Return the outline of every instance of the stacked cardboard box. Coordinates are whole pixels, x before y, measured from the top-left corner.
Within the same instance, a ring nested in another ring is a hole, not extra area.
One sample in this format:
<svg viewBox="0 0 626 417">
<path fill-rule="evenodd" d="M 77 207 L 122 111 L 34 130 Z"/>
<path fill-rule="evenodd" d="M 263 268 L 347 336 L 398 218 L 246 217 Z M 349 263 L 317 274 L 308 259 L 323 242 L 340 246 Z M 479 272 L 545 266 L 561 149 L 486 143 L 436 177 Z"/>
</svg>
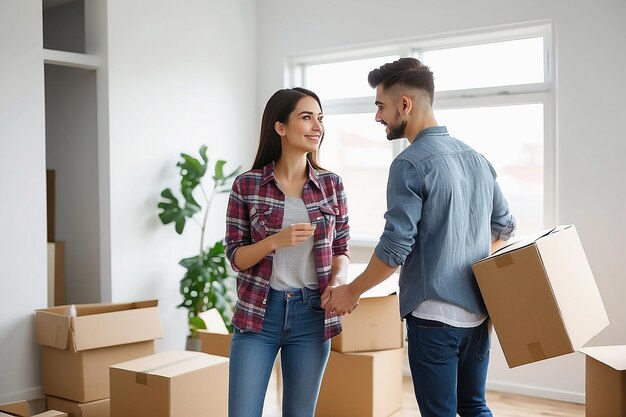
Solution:
<svg viewBox="0 0 626 417">
<path fill-rule="evenodd" d="M 618 346 L 600 346 L 580 349 L 586 356 L 585 399 L 586 397 L 585 413 L 586 417 L 626 417 L 626 345 Z"/>
<path fill-rule="evenodd" d="M 198 352 L 180 351 L 169 351 L 113 365 L 110 369 L 111 407 L 111 415 L 117 417 L 139 417 L 143 416 L 158 417 L 205 417 L 209 409 L 211 417 L 226 417 L 228 400 L 228 358 Z"/>
<path fill-rule="evenodd" d="M 42 365 L 43 393 L 47 396 L 48 408 L 54 407 L 66 412 L 72 417 L 109 417 L 109 365 L 149 355 L 154 353 L 154 339 L 162 337 L 162 329 L 156 300 L 140 302 L 115 304 L 91 304 L 71 306 L 60 306 L 36 311 L 35 324 L 36 342 L 42 346 Z"/>
<path fill-rule="evenodd" d="M 36 414 L 31 414 L 28 403 L 25 401 L 20 401 L 18 402 L 8 403 L 0 405 L 0 417 L 67 417 L 69 416 L 65 413 L 60 411 L 54 410 L 50 410 L 42 413 Z"/>
<path fill-rule="evenodd" d="M 398 275 L 396 273 L 386 281 L 362 295 L 358 308 L 353 313 L 342 318 L 342 333 L 332 339 L 332 349 L 323 379 L 316 411 L 316 417 L 387 417 L 402 408 L 402 381 L 404 330 L 399 313 L 398 298 L 396 294 L 398 290 Z M 352 279 L 359 275 L 365 268 L 365 264 L 351 264 L 349 271 Z"/>
<path fill-rule="evenodd" d="M 511 244 L 489 257 L 475 263 L 472 267 L 507 361 L 510 368 L 577 351 L 608 325 L 608 318 L 596 284 L 575 227 L 571 225 L 558 227 Z"/>
</svg>

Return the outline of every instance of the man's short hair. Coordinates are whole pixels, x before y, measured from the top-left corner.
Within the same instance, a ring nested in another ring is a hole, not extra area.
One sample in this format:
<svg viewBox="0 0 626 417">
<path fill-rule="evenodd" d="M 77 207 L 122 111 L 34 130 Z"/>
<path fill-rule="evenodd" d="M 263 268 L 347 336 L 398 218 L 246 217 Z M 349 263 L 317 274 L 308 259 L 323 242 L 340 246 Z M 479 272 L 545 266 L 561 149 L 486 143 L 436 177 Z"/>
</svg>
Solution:
<svg viewBox="0 0 626 417">
<path fill-rule="evenodd" d="M 396 85 L 399 85 L 411 88 L 417 88 L 426 91 L 429 95 L 431 106 L 434 100 L 434 77 L 429 67 L 423 64 L 418 59 L 406 57 L 408 58 L 401 58 L 393 62 L 385 64 L 378 68 L 371 71 L 368 76 L 369 85 L 374 88 L 381 84 L 386 90 Z"/>
</svg>

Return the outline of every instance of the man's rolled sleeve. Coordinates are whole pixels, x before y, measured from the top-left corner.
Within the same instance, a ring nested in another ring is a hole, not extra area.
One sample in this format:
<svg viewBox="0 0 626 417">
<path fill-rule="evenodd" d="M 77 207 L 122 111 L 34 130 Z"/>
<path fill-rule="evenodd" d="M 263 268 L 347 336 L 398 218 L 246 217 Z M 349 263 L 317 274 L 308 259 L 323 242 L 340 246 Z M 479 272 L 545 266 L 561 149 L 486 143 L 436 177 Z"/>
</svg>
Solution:
<svg viewBox="0 0 626 417">
<path fill-rule="evenodd" d="M 516 224 L 515 219 L 509 210 L 508 204 L 497 182 L 494 182 L 494 190 L 493 207 L 491 219 L 491 231 L 492 241 L 498 240 L 507 241 L 515 234 Z"/>
<path fill-rule="evenodd" d="M 225 249 L 226 255 L 232 267 L 235 272 L 241 272 L 235 264 L 234 260 L 237 249 L 250 243 L 250 225 L 245 203 L 241 194 L 239 181 L 235 180 L 232 187 L 228 203 L 226 217 Z"/>
<path fill-rule="evenodd" d="M 384 216 L 386 220 L 384 231 L 375 249 L 376 256 L 383 262 L 391 267 L 397 267 L 403 265 L 413 246 L 418 233 L 418 224 L 421 218 L 422 206 L 423 202 L 420 191 L 423 184 L 423 174 L 420 169 L 408 161 L 401 159 L 396 159 L 391 165 L 387 190 L 387 211 Z"/>
</svg>

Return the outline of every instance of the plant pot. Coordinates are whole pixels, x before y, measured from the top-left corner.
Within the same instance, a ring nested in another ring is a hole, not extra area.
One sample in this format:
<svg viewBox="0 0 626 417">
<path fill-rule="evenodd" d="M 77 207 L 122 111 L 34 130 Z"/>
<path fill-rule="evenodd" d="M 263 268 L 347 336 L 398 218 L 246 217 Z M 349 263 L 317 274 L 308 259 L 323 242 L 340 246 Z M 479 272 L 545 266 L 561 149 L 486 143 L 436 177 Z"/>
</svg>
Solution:
<svg viewBox="0 0 626 417">
<path fill-rule="evenodd" d="M 198 338 L 193 338 L 190 336 L 188 336 L 186 342 L 186 350 L 200 352 L 201 350 L 201 340 Z"/>
</svg>

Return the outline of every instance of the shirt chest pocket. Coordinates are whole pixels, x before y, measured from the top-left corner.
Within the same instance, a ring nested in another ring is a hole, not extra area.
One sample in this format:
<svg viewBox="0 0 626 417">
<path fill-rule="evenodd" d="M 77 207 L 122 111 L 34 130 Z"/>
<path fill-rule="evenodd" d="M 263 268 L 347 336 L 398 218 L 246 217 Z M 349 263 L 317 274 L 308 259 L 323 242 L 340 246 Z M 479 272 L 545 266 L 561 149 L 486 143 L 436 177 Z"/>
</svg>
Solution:
<svg viewBox="0 0 626 417">
<path fill-rule="evenodd" d="M 320 222 L 325 228 L 327 238 L 332 238 L 334 235 L 336 220 L 339 213 L 338 205 L 330 203 L 331 204 L 320 204 L 319 208 L 321 215 L 318 219 L 318 226 Z"/>
<path fill-rule="evenodd" d="M 265 238 L 269 235 L 270 224 L 272 212 L 272 207 L 268 205 L 252 205 L 249 213 L 250 219 L 250 232 L 252 240 L 255 242 L 259 241 Z"/>
</svg>

